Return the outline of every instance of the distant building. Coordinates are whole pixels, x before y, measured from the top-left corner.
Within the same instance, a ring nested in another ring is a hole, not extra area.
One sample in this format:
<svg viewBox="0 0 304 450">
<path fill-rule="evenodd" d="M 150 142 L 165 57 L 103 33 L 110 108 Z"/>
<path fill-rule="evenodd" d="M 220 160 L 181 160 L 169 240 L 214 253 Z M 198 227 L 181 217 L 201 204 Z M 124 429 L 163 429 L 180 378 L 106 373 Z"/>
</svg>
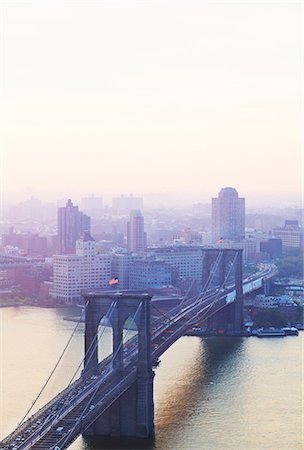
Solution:
<svg viewBox="0 0 304 450">
<path fill-rule="evenodd" d="M 243 249 L 243 258 L 246 263 L 252 262 L 256 262 L 260 261 L 260 239 L 258 238 L 253 237 L 249 238 L 243 239 L 239 242 L 235 242 L 230 240 L 220 240 L 214 247 L 230 249 L 228 248 L 237 249 Z"/>
<path fill-rule="evenodd" d="M 101 197 L 96 197 L 92 195 L 88 197 L 82 198 L 81 203 L 81 207 L 84 213 L 88 214 L 89 216 L 93 218 L 97 218 L 101 216 L 103 209 L 103 198 Z"/>
<path fill-rule="evenodd" d="M 241 249 L 242 248 L 243 250 L 243 257 L 245 262 L 258 262 L 260 259 L 260 240 L 256 238 L 247 238 L 242 240 L 239 244 Z M 235 249 L 235 245 L 234 243 L 234 247 Z"/>
<path fill-rule="evenodd" d="M 250 214 L 246 214 L 246 227 L 247 227 L 267 233 L 274 228 L 282 226 L 284 222 L 283 218 L 281 216 L 273 214 L 269 214 L 263 213 L 265 214 L 257 213 L 248 213 Z"/>
<path fill-rule="evenodd" d="M 83 232 L 91 233 L 91 221 L 90 217 L 80 212 L 78 206 L 74 206 L 70 198 L 67 202 L 65 207 L 58 208 L 58 242 L 59 250 L 60 254 L 71 254 L 75 253 L 75 248 L 76 240 L 80 237 Z"/>
<path fill-rule="evenodd" d="M 24 254 L 28 256 L 44 257 L 47 256 L 48 251 L 47 246 L 47 238 L 43 236 L 39 236 L 38 234 L 28 233 L 16 233 L 13 227 L 11 227 L 8 234 L 2 234 L 2 247 L 10 246 L 14 247 L 18 247 L 22 252 Z"/>
<path fill-rule="evenodd" d="M 136 197 L 132 195 L 128 196 L 121 195 L 120 197 L 116 197 L 112 199 L 112 208 L 118 212 L 125 213 L 129 213 L 133 210 L 142 210 L 143 208 L 143 199 L 140 197 Z"/>
<path fill-rule="evenodd" d="M 214 243 L 222 239 L 227 240 L 231 240 L 237 242 L 245 237 L 245 199 L 238 196 L 238 193 L 235 188 L 229 187 L 225 187 L 219 193 L 218 198 L 212 198 L 212 238 Z"/>
<path fill-rule="evenodd" d="M 129 289 L 157 289 L 172 285 L 172 278 L 171 276 L 172 268 L 167 264 L 164 261 L 152 259 L 145 259 L 130 263 L 129 276 Z"/>
<path fill-rule="evenodd" d="M 280 227 L 272 229 L 273 236 L 277 238 L 282 240 L 283 249 L 293 248 L 302 249 L 304 248 L 303 229 L 299 225 L 298 220 L 286 220 L 284 227 Z"/>
<path fill-rule="evenodd" d="M 103 288 L 107 287 L 111 276 L 111 256 L 108 254 L 100 254 L 96 252 L 96 244 L 94 240 L 88 233 L 84 233 L 81 239 L 76 241 L 76 254 L 70 254 L 54 255 L 53 260 L 54 277 L 53 286 L 53 294 L 56 299 L 64 303 L 69 304 L 76 303 L 81 300 L 81 293 L 85 290 L 97 288 Z"/>
<path fill-rule="evenodd" d="M 13 277 L 15 286 L 18 286 L 18 291 L 22 296 L 38 297 L 41 286 L 43 282 L 50 279 L 52 273 L 52 269 L 51 264 L 42 261 L 42 262 L 37 264 L 33 264 L 28 267 L 16 269 L 14 271 Z"/>
<path fill-rule="evenodd" d="M 142 214 L 139 210 L 135 210 L 130 212 L 130 220 L 127 224 L 127 248 L 129 252 L 134 253 L 140 253 L 146 251 L 146 235 L 144 231 L 144 218 Z"/>
</svg>

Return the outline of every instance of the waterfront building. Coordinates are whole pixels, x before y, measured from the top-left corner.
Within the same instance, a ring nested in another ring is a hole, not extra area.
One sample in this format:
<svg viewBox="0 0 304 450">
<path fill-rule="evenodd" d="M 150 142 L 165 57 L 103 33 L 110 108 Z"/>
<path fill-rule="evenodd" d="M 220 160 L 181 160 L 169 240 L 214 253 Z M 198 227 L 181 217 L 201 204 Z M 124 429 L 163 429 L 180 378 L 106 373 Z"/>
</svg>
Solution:
<svg viewBox="0 0 304 450">
<path fill-rule="evenodd" d="M 69 304 L 76 303 L 81 300 L 81 295 L 83 291 L 96 288 L 107 288 L 111 275 L 111 255 L 96 252 L 96 242 L 88 233 L 84 233 L 82 237 L 76 241 L 76 254 L 70 254 L 54 255 L 53 260 L 54 277 L 53 288 L 53 294 L 56 299 L 64 303 Z"/>
<path fill-rule="evenodd" d="M 217 198 L 212 198 L 212 237 L 213 243 L 223 239 L 237 242 L 245 237 L 245 199 L 238 196 L 238 193 L 235 188 L 229 187 L 221 189 Z"/>
<path fill-rule="evenodd" d="M 266 296 L 262 294 L 258 295 L 256 295 L 252 302 L 252 306 L 259 309 L 273 309 L 294 307 L 297 306 L 294 301 L 289 295 L 271 296 Z"/>
<path fill-rule="evenodd" d="M 199 291 L 202 289 L 203 256 L 203 251 L 202 247 L 190 246 L 185 246 L 177 246 L 163 247 L 152 249 L 151 250 L 155 257 L 163 261 L 173 269 L 173 278 L 174 280 L 178 279 L 197 283 L 197 287 Z"/>
<path fill-rule="evenodd" d="M 70 198 L 67 202 L 65 207 L 58 208 L 58 249 L 60 254 L 75 254 L 75 247 L 76 241 L 84 231 L 90 233 L 91 227 L 91 221 L 90 217 L 80 212 L 78 206 L 74 206 Z"/>
<path fill-rule="evenodd" d="M 144 231 L 144 218 L 142 214 L 139 210 L 133 210 L 130 214 L 130 220 L 127 224 L 127 248 L 129 252 L 134 253 L 140 253 L 146 251 L 146 235 Z"/>
<path fill-rule="evenodd" d="M 117 252 L 112 255 L 111 278 L 117 278 L 118 280 L 117 287 L 120 289 L 129 289 L 130 285 L 129 283 L 130 273 L 130 265 L 135 262 L 143 259 L 144 255 L 132 254 L 125 252 Z"/>
</svg>

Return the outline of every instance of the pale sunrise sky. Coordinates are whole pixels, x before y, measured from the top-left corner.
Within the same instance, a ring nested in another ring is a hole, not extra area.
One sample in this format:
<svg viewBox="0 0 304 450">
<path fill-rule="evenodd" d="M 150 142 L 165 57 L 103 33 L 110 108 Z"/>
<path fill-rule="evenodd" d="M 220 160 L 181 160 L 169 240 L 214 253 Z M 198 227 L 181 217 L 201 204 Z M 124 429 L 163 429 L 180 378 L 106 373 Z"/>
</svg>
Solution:
<svg viewBox="0 0 304 450">
<path fill-rule="evenodd" d="M 1 155 L 3 167 L 3 201 L 23 199 L 28 193 L 46 200 L 74 196 L 118 194 L 133 192 L 137 194 L 164 192 L 200 192 L 215 196 L 222 186 L 234 185 L 243 196 L 300 197 L 301 191 L 301 32 L 301 2 L 133 1 L 17 1 L 1 1 L 2 39 L 2 84 Z"/>
</svg>

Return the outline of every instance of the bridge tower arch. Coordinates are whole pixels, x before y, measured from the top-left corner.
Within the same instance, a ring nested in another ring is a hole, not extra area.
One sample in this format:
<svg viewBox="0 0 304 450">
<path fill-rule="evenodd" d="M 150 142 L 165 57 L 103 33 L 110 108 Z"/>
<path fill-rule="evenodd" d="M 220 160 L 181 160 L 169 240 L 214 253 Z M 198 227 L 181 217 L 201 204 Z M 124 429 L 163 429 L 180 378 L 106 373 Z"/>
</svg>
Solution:
<svg viewBox="0 0 304 450">
<path fill-rule="evenodd" d="M 86 303 L 85 338 L 85 353 L 84 372 L 98 372 L 98 361 L 97 330 L 101 317 L 113 308 L 109 318 L 113 332 L 113 357 L 112 366 L 118 377 L 121 372 L 131 370 L 124 366 L 123 341 L 123 331 L 125 322 L 130 316 L 134 318 L 138 332 L 138 357 L 132 366 L 136 365 L 137 379 L 126 392 L 113 402 L 111 406 L 84 432 L 84 436 L 105 437 L 121 437 L 144 438 L 149 439 L 154 437 L 154 412 L 153 385 L 154 373 L 152 369 L 151 353 L 150 296 L 146 294 L 139 295 L 129 294 L 101 294 L 94 293 L 83 295 Z"/>
<path fill-rule="evenodd" d="M 208 283 L 212 277 L 212 270 L 216 278 L 217 284 L 222 288 L 233 281 L 235 285 L 235 298 L 233 302 L 227 304 L 221 309 L 213 314 L 207 321 L 207 326 L 210 331 L 213 331 L 219 328 L 228 329 L 241 332 L 243 328 L 243 262 L 242 249 L 215 248 L 204 249 L 205 254 L 203 262 L 203 285 L 209 287 Z M 230 274 L 230 280 L 225 278 Z"/>
</svg>

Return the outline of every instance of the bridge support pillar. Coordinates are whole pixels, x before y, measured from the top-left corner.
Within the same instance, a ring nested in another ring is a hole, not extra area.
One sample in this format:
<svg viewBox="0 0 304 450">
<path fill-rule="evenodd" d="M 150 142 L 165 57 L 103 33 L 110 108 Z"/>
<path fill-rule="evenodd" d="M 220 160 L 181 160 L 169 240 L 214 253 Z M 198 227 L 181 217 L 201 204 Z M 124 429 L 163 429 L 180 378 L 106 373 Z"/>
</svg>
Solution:
<svg viewBox="0 0 304 450">
<path fill-rule="evenodd" d="M 226 272 L 227 260 L 225 252 L 221 252 L 221 257 L 219 265 L 219 286 L 223 286 L 225 282 Z"/>
<path fill-rule="evenodd" d="M 106 438 L 128 438 L 153 439 L 155 433 L 154 426 L 154 413 L 153 390 L 153 383 L 154 373 L 151 371 L 150 375 L 145 377 L 139 377 L 126 392 L 109 407 L 107 411 L 94 422 L 83 434 L 84 436 Z"/>
<path fill-rule="evenodd" d="M 210 274 L 211 266 L 211 258 L 210 251 L 206 251 L 205 250 L 203 259 L 202 276 L 202 285 L 203 289 L 206 289 L 208 287 L 208 283 Z"/>
<path fill-rule="evenodd" d="M 236 296 L 234 304 L 234 327 L 235 331 L 242 331 L 244 322 L 243 311 L 243 265 L 242 250 L 237 250 L 237 253 L 235 265 L 235 282 Z"/>
<path fill-rule="evenodd" d="M 140 296 L 124 295 L 118 298 L 116 308 L 111 319 L 111 323 L 113 330 L 113 367 L 119 383 L 120 377 L 135 366 L 137 370 L 137 378 L 129 388 L 118 398 L 112 404 L 90 427 L 85 430 L 84 435 L 96 438 L 118 438 L 127 437 L 131 438 L 152 439 L 154 435 L 154 412 L 153 385 L 154 373 L 152 369 L 151 354 L 150 297 L 145 294 Z M 135 321 L 138 329 L 138 358 L 130 365 L 133 367 L 124 366 L 122 339 L 123 339 L 123 325 L 129 316 L 134 317 L 135 310 L 137 312 Z M 110 296 L 100 295 L 94 299 L 95 319 L 90 322 L 94 324 L 93 330 L 100 319 L 101 311 L 105 310 L 102 300 L 108 305 Z M 87 342 L 92 341 L 92 337 L 88 329 Z M 90 313 L 85 317 L 90 321 Z M 97 299 L 101 301 L 99 308 Z"/>
<path fill-rule="evenodd" d="M 235 294 L 235 298 L 234 302 L 229 303 L 213 314 L 207 321 L 207 328 L 209 332 L 220 332 L 220 330 L 229 332 L 233 331 L 240 332 L 243 330 L 243 272 L 242 249 L 222 249 L 219 262 L 218 281 L 220 288 L 224 287 L 225 281 L 228 283 L 232 280 L 226 280 L 226 276 L 229 276 L 231 268 L 228 272 L 228 262 L 233 263 L 234 272 Z M 208 258 L 209 251 L 207 252 L 205 264 L 205 278 L 211 271 L 207 269 L 210 267 L 210 257 Z"/>
<path fill-rule="evenodd" d="M 113 360 L 113 368 L 118 370 L 122 370 L 123 368 L 123 344 L 122 346 L 123 338 L 123 324 L 119 314 L 115 314 L 112 325 L 113 327 L 113 355 L 115 355 L 115 358 Z"/>
<path fill-rule="evenodd" d="M 263 288 L 263 292 L 266 296 L 271 294 L 272 284 L 272 283 L 271 279 L 267 280 L 269 279 L 263 279 L 262 284 Z"/>
<path fill-rule="evenodd" d="M 96 318 L 95 310 L 89 302 L 86 304 L 85 315 L 85 352 L 84 367 L 84 371 L 97 370 L 98 366 L 98 329 L 99 323 Z"/>
</svg>

